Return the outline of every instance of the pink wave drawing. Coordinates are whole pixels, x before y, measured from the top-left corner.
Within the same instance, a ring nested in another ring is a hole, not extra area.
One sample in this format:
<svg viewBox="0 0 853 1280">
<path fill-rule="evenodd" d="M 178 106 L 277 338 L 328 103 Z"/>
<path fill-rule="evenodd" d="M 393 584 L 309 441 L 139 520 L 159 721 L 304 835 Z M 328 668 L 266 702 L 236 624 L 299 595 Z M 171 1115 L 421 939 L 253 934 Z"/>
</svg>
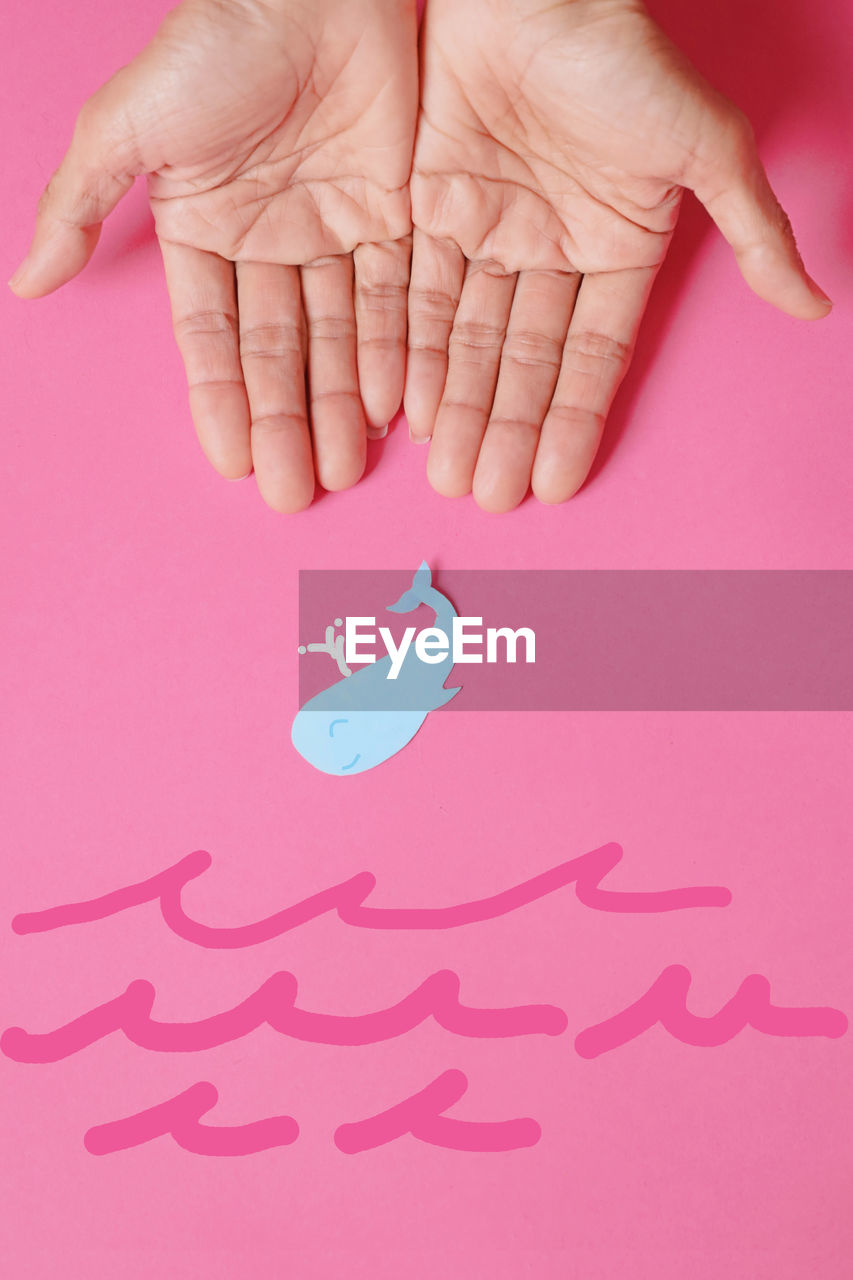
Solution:
<svg viewBox="0 0 853 1280">
<path fill-rule="evenodd" d="M 212 927 L 191 919 L 182 908 L 183 887 L 211 867 L 212 855 L 200 849 L 148 879 L 90 900 L 17 915 L 11 925 L 17 934 L 42 932 L 70 925 L 94 922 L 146 903 L 158 900 L 165 924 L 180 938 L 206 948 L 243 948 L 265 942 L 333 910 L 344 923 L 359 928 L 399 930 L 434 930 L 455 928 L 501 917 L 574 883 L 578 901 L 595 910 L 620 913 L 657 913 L 697 907 L 726 907 L 731 901 L 731 891 L 720 886 L 704 886 L 648 892 L 611 891 L 600 888 L 600 881 L 622 860 L 623 850 L 613 842 L 561 864 L 522 883 L 490 897 L 446 907 L 428 908 L 378 908 L 363 905 L 377 884 L 374 875 L 365 871 L 254 923 L 228 927 Z"/>
<path fill-rule="evenodd" d="M 484 1039 L 536 1034 L 559 1035 L 567 1028 L 566 1012 L 552 1005 L 533 1005 L 510 1008 L 488 1009 L 462 1006 L 459 1001 L 460 979 L 451 971 L 437 971 L 396 1005 L 376 1012 L 354 1016 L 320 1014 L 295 1008 L 298 980 L 288 972 L 275 973 L 239 1005 L 222 1013 L 194 1022 L 159 1022 L 150 1017 L 156 989 L 144 979 L 132 982 L 122 994 L 49 1033 L 32 1034 L 19 1027 L 8 1028 L 0 1039 L 0 1051 L 18 1062 L 45 1063 L 63 1060 L 117 1031 L 140 1048 L 163 1052 L 199 1052 L 240 1038 L 265 1024 L 281 1034 L 307 1042 L 351 1046 L 373 1044 L 406 1034 L 431 1016 L 442 1028 L 454 1034 Z"/>
<path fill-rule="evenodd" d="M 134 1115 L 91 1128 L 84 1134 L 84 1145 L 91 1154 L 103 1155 L 141 1145 L 161 1136 L 170 1135 L 179 1147 L 195 1154 L 210 1156 L 241 1156 L 292 1144 L 300 1131 L 295 1120 L 288 1116 L 277 1116 L 237 1126 L 220 1127 L 201 1125 L 200 1118 L 218 1102 L 218 1092 L 212 1083 L 199 1082 L 173 1098 Z"/>
<path fill-rule="evenodd" d="M 542 1136 L 539 1123 L 530 1118 L 485 1122 L 464 1121 L 446 1117 L 442 1113 L 458 1101 L 467 1091 L 468 1081 L 460 1070 L 447 1070 L 418 1093 L 385 1111 L 361 1121 L 339 1126 L 334 1135 L 335 1145 L 345 1154 L 354 1154 L 379 1147 L 406 1135 L 410 1135 L 421 1141 L 451 1150 L 478 1152 L 503 1152 L 534 1146 Z"/>
<path fill-rule="evenodd" d="M 725 1006 L 709 1018 L 689 1013 L 686 1003 L 692 975 L 684 966 L 674 965 L 665 968 L 647 992 L 632 1005 L 609 1019 L 584 1030 L 575 1039 L 575 1049 L 580 1056 L 590 1059 L 624 1045 L 659 1023 L 670 1035 L 686 1044 L 702 1047 L 715 1047 L 728 1042 L 748 1026 L 763 1034 L 781 1037 L 814 1037 L 839 1038 L 847 1032 L 848 1020 L 842 1011 L 828 1007 L 778 1007 L 770 1002 L 770 982 L 760 974 L 749 975 Z"/>
</svg>

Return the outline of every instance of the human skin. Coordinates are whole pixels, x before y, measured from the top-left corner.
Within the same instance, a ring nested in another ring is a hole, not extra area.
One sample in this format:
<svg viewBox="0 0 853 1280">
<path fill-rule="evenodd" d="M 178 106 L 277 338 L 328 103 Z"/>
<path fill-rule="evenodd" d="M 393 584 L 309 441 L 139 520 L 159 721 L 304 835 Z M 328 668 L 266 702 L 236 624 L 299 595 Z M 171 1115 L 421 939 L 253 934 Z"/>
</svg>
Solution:
<svg viewBox="0 0 853 1280">
<path fill-rule="evenodd" d="M 434 489 L 450 497 L 472 492 L 480 507 L 500 513 L 518 505 L 530 488 L 545 503 L 560 503 L 574 494 L 588 475 L 613 398 L 630 360 L 649 293 L 675 228 L 683 189 L 694 191 L 733 248 L 744 279 L 758 295 L 793 316 L 811 320 L 827 315 L 832 305 L 805 271 L 787 218 L 770 188 L 746 117 L 706 83 L 635 0 L 429 0 L 421 40 L 422 98 L 411 185 L 415 233 L 409 304 L 409 357 L 404 405 L 414 439 L 431 440 L 427 471 Z"/>
<path fill-rule="evenodd" d="M 450 497 L 469 493 L 488 511 L 509 511 L 532 489 L 544 502 L 561 502 L 575 493 L 589 471 L 612 399 L 630 360 L 649 292 L 674 230 L 683 188 L 694 189 L 734 248 L 746 281 L 763 297 L 792 315 L 817 319 L 832 306 L 804 272 L 788 222 L 769 186 L 747 120 L 701 78 L 634 0 L 429 0 L 421 38 L 421 106 L 418 131 L 415 0 L 183 0 L 148 47 L 83 106 L 70 148 L 40 202 L 34 241 L 11 286 L 21 297 L 40 297 L 67 282 L 90 260 L 103 221 L 138 175 L 147 175 L 177 336 L 187 371 L 192 415 L 205 453 L 221 475 L 236 479 L 254 469 L 262 496 L 277 511 L 298 511 L 312 500 L 315 476 L 326 489 L 348 488 L 363 474 L 367 435 L 383 434 L 403 395 L 414 440 L 431 440 L 427 471 L 434 488 Z M 410 177 L 415 233 L 410 286 Z M 406 369 L 406 286 L 410 350 Z"/>
<path fill-rule="evenodd" d="M 406 304 L 411 238 L 409 182 L 417 107 L 416 9 L 412 0 L 185 0 L 165 21 L 152 43 L 87 102 L 80 113 L 69 150 L 41 199 L 32 247 L 10 285 L 21 298 L 41 297 L 67 282 L 85 266 L 95 249 L 101 224 L 138 176 L 145 174 L 166 273 L 176 335 L 188 376 L 192 414 L 204 452 L 221 475 L 239 479 L 254 469 L 263 498 L 278 511 L 296 511 L 311 503 L 315 475 L 326 489 L 347 488 L 363 474 L 367 434 L 382 434 L 401 403 L 405 364 Z"/>
</svg>

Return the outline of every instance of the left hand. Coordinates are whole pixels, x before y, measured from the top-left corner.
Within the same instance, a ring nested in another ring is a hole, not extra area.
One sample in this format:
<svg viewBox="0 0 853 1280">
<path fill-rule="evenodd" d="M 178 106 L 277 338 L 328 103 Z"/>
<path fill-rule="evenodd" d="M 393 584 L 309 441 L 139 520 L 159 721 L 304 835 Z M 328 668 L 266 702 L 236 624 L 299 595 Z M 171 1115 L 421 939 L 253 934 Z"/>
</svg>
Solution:
<svg viewBox="0 0 853 1280">
<path fill-rule="evenodd" d="M 595 456 L 612 399 L 628 366 L 649 293 L 675 228 L 683 187 L 696 192 L 735 251 L 743 275 L 755 292 L 789 314 L 811 320 L 826 315 L 832 306 L 805 272 L 787 219 L 770 188 L 747 119 L 707 84 L 634 0 L 429 0 L 422 37 L 422 104 L 411 185 L 415 231 L 409 307 L 409 356 L 404 405 L 414 439 L 431 440 L 427 471 L 433 487 L 449 497 L 469 493 L 488 511 L 506 511 L 521 502 L 530 487 L 542 502 L 561 503 L 581 487 Z"/>
</svg>

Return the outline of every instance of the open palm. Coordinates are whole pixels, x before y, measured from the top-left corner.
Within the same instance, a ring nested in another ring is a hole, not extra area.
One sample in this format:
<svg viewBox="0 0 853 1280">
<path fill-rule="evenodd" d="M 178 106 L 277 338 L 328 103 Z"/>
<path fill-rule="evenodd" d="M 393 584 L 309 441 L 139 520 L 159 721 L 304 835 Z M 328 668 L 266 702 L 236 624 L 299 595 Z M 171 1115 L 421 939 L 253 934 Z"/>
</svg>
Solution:
<svg viewBox="0 0 853 1280">
<path fill-rule="evenodd" d="M 327 0 L 183 0 L 148 47 L 83 106 L 69 151 L 41 201 L 33 246 L 12 286 L 22 296 L 39 296 L 65 283 L 85 265 L 94 250 L 101 223 L 139 174 L 148 175 L 150 200 L 163 253 L 177 339 L 186 365 L 193 417 L 206 454 L 221 473 L 235 479 L 254 469 L 266 501 L 280 510 L 297 510 L 311 501 L 315 470 L 324 487 L 338 489 L 354 483 L 363 471 L 367 430 L 380 435 L 402 400 L 411 222 L 408 186 L 417 106 L 416 35 L 414 0 L 364 0 L 359 6 Z"/>
<path fill-rule="evenodd" d="M 647 299 L 676 224 L 683 187 L 693 188 L 735 250 L 742 272 L 755 292 L 793 315 L 817 319 L 831 307 L 802 267 L 787 220 L 770 189 L 745 118 L 701 78 L 634 0 L 430 0 L 422 36 L 422 102 L 411 187 L 415 232 L 409 310 L 409 360 L 405 404 L 414 438 L 431 439 L 428 470 L 433 487 L 450 497 L 470 492 L 488 510 L 506 510 L 520 503 L 529 487 L 545 502 L 560 502 L 576 491 L 588 474 L 612 399 L 627 368 Z"/>
</svg>

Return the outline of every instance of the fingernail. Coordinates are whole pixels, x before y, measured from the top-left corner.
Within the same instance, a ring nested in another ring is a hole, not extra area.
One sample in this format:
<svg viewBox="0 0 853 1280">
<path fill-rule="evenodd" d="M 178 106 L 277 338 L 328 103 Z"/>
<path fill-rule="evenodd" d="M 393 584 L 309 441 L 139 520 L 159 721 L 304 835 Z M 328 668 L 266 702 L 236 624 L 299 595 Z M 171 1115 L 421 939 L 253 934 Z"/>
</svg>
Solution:
<svg viewBox="0 0 853 1280">
<path fill-rule="evenodd" d="M 419 436 L 415 435 L 410 426 L 409 431 L 409 437 L 411 442 L 418 445 L 424 445 L 429 443 L 430 437 L 428 436 Z"/>
<path fill-rule="evenodd" d="M 815 297 L 822 301 L 830 307 L 834 306 L 833 300 L 821 289 L 813 279 L 809 275 L 808 279 L 813 293 Z"/>
<path fill-rule="evenodd" d="M 8 281 L 8 287 L 13 290 L 20 285 L 23 280 L 26 273 L 26 260 L 20 264 L 20 265 Z"/>
<path fill-rule="evenodd" d="M 380 440 L 386 437 L 388 433 L 388 424 L 381 428 L 372 427 L 368 427 L 367 432 L 368 438 L 372 440 Z"/>
<path fill-rule="evenodd" d="M 250 469 L 245 475 L 237 477 L 225 477 L 232 483 L 237 483 L 246 479 L 250 477 L 253 473 L 253 469 Z"/>
</svg>

